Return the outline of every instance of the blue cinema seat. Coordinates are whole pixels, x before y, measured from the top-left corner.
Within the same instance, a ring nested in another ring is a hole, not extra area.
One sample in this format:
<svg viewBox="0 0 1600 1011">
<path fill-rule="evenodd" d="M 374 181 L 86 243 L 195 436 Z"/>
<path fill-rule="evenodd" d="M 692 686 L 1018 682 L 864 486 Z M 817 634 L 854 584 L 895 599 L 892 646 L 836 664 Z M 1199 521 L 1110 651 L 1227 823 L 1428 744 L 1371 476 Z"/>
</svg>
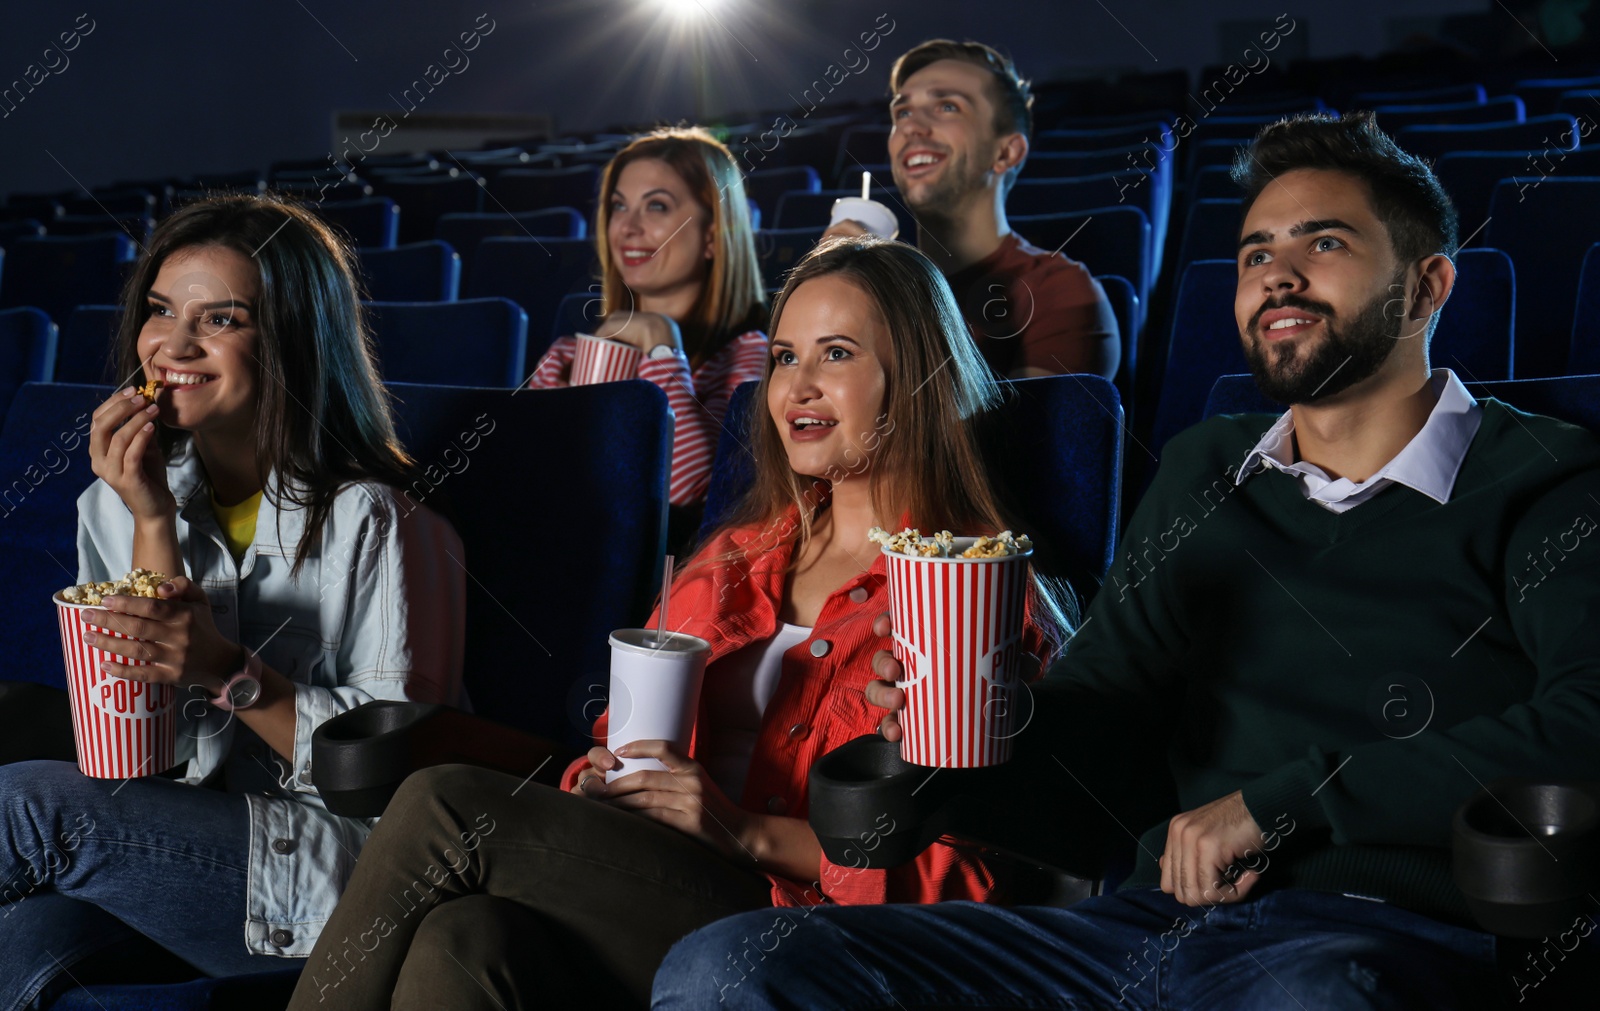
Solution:
<svg viewBox="0 0 1600 1011">
<path fill-rule="evenodd" d="M 586 217 L 594 211 L 601 175 L 601 167 L 593 163 L 558 169 L 514 169 L 498 174 L 489 188 L 490 198 L 489 209 L 510 212 L 536 211 L 560 207 L 573 208 Z"/>
<path fill-rule="evenodd" d="M 1575 119 L 1571 116 L 1550 115 L 1534 117 L 1520 123 L 1425 126 L 1405 127 L 1395 132 L 1394 139 L 1400 148 L 1432 162 L 1451 151 L 1475 151 L 1538 152 L 1550 147 L 1578 149 L 1580 138 Z"/>
<path fill-rule="evenodd" d="M 29 307 L 0 310 L 0 415 L 4 414 L 17 390 L 25 382 L 49 381 L 55 368 L 57 355 L 58 327 L 42 310 Z"/>
<path fill-rule="evenodd" d="M 0 679 L 34 682 L 66 689 L 58 622 L 48 599 L 55 591 L 77 582 L 76 498 L 94 479 L 90 469 L 87 442 L 91 413 L 112 393 L 112 387 L 28 382 L 17 389 L 0 431 L 0 543 L 0 570 L 14 598 L 25 605 L 14 608 Z"/>
<path fill-rule="evenodd" d="M 881 164 L 885 161 L 892 125 L 873 123 L 856 125 L 846 128 L 840 139 L 839 146 L 832 168 L 832 176 L 837 177 L 842 173 L 847 173 L 856 166 Z"/>
<path fill-rule="evenodd" d="M 1115 383 L 1125 405 L 1130 400 L 1136 373 L 1139 325 L 1142 309 L 1138 294 L 1131 282 L 1119 275 L 1103 274 L 1096 277 L 1106 295 L 1118 324 L 1121 356 Z"/>
<path fill-rule="evenodd" d="M 1172 315 L 1173 322 L 1163 369 L 1159 400 L 1155 407 L 1150 450 L 1158 455 L 1169 438 L 1201 419 L 1207 393 L 1218 375 L 1247 371 L 1234 314 L 1238 267 L 1233 258 L 1191 261 L 1178 280 Z"/>
<path fill-rule="evenodd" d="M 1237 256 L 1243 201 L 1242 197 L 1194 199 L 1190 203 L 1174 269 L 1174 276 L 1180 278 L 1188 264 L 1199 260 L 1220 259 L 1233 259 Z"/>
<path fill-rule="evenodd" d="M 787 229 L 763 229 L 755 233 L 755 244 L 764 286 L 769 289 L 780 288 L 788 271 L 821 240 L 825 228 L 819 226 Z"/>
<path fill-rule="evenodd" d="M 1511 89 L 1526 105 L 1529 115 L 1544 115 L 1557 112 L 1562 97 L 1573 90 L 1593 89 L 1600 86 L 1600 77 L 1588 76 L 1573 78 L 1543 78 L 1517 81 Z M 1594 109 L 1583 110 L 1592 115 Z"/>
<path fill-rule="evenodd" d="M 346 233 L 353 245 L 359 248 L 393 248 L 398 242 L 400 214 L 398 205 L 388 197 L 379 196 L 345 200 L 326 200 L 314 208 L 319 217 Z"/>
<path fill-rule="evenodd" d="M 602 318 L 601 311 L 602 301 L 598 284 L 591 291 L 571 294 L 563 298 L 558 309 L 549 337 L 550 343 L 561 336 L 569 336 L 579 333 L 592 333 Z M 535 352 L 530 343 L 529 372 L 533 371 L 549 344 L 545 344 L 539 351 Z"/>
<path fill-rule="evenodd" d="M 17 239 L 6 250 L 4 271 L 0 278 L 0 309 L 27 305 L 42 309 L 59 323 L 64 322 L 75 305 L 116 303 L 125 273 L 136 256 L 136 246 L 130 238 L 119 233 L 80 237 L 46 237 Z"/>
<path fill-rule="evenodd" d="M 1197 170 L 1191 178 L 1187 197 L 1191 202 L 1206 199 L 1241 199 L 1243 190 L 1231 179 L 1231 163 L 1226 165 L 1208 165 Z"/>
<path fill-rule="evenodd" d="M 1501 182 L 1494 191 L 1485 244 L 1505 251 L 1516 265 L 1519 291 L 1516 320 L 1516 378 L 1530 378 L 1565 375 L 1581 267 L 1585 254 L 1600 235 L 1600 177 L 1564 178 L 1552 176 L 1524 195 L 1514 181 Z"/>
<path fill-rule="evenodd" d="M 528 316 L 517 304 L 506 298 L 486 298 L 449 302 L 368 302 L 381 372 L 388 382 L 426 383 L 430 385 L 511 388 L 526 380 Z"/>
<path fill-rule="evenodd" d="M 449 243 L 462 257 L 464 277 L 469 273 L 481 240 L 494 237 L 582 239 L 587 236 L 587 226 L 582 213 L 570 207 L 554 207 L 543 210 L 518 213 L 446 214 L 439 219 L 435 228 L 435 238 Z"/>
<path fill-rule="evenodd" d="M 1440 104 L 1466 102 L 1483 103 L 1487 100 L 1484 85 L 1469 83 L 1424 88 L 1397 90 L 1365 91 L 1354 94 L 1348 104 L 1350 108 L 1372 108 L 1384 105 Z"/>
<path fill-rule="evenodd" d="M 1142 121 L 1120 125 L 1094 128 L 1049 130 L 1036 133 L 1030 146 L 1033 152 L 1083 152 L 1105 150 L 1145 143 L 1159 144 L 1168 151 L 1175 149 L 1171 139 L 1170 120 L 1156 115 Z"/>
<path fill-rule="evenodd" d="M 1499 97 L 1483 102 L 1436 103 L 1383 105 L 1375 107 L 1378 125 L 1388 134 L 1407 126 L 1522 123 L 1527 118 L 1522 100 L 1512 95 Z"/>
<path fill-rule="evenodd" d="M 74 308 L 62 326 L 58 342 L 53 380 L 58 383 L 113 384 L 124 378 L 113 374 L 115 367 L 113 348 L 120 312 L 117 305 L 81 305 Z"/>
<path fill-rule="evenodd" d="M 1440 316 L 1430 348 L 1430 364 L 1454 370 L 1464 382 L 1505 380 L 1514 376 L 1517 277 L 1511 258 L 1499 249 L 1475 248 L 1459 251 L 1454 259 L 1457 271 L 1456 284 Z"/>
<path fill-rule="evenodd" d="M 744 180 L 746 192 L 761 210 L 763 219 L 776 222 L 778 203 L 783 194 L 791 191 L 804 192 L 821 192 L 820 176 L 809 164 L 788 167 L 755 170 L 749 173 Z"/>
<path fill-rule="evenodd" d="M 366 248 L 358 250 L 359 263 L 366 287 L 366 297 L 373 301 L 386 302 L 409 301 L 450 302 L 458 298 L 462 266 L 461 257 L 449 243 L 437 240 L 426 240 L 387 248 Z"/>
<path fill-rule="evenodd" d="M 1006 202 L 1007 213 L 1021 218 L 1068 213 L 1083 213 L 1099 207 L 1128 206 L 1140 209 L 1150 221 L 1149 257 L 1146 275 L 1134 279 L 1146 293 L 1154 285 L 1159 268 L 1160 255 L 1165 243 L 1170 205 L 1170 193 L 1162 189 L 1162 174 L 1148 169 L 1125 169 L 1093 176 L 1065 179 L 1019 179 L 1008 195 Z M 1107 269 L 1098 264 L 1090 264 L 1092 270 L 1101 271 Z"/>
<path fill-rule="evenodd" d="M 490 238 L 480 243 L 473 267 L 467 276 L 464 290 L 466 298 L 503 297 L 515 301 L 527 312 L 535 335 L 548 332 L 563 296 L 584 290 L 600 276 L 593 243 L 584 239 Z"/>
<path fill-rule="evenodd" d="M 1124 424 L 1121 403 L 1114 385 L 1095 375 L 1062 375 L 1004 382 L 1006 402 L 981 423 L 980 438 L 989 475 L 1000 501 L 1011 510 L 1018 532 L 1026 532 L 1036 543 L 1035 565 L 1041 573 L 1067 579 L 1084 602 L 1095 594 L 1113 558 L 1120 497 Z M 748 381 L 734 392 L 717 446 L 701 532 L 703 536 L 725 519 L 748 487 L 754 473 L 747 437 L 755 424 L 771 424 L 764 405 L 753 401 L 757 383 Z"/>
<path fill-rule="evenodd" d="M 452 213 L 475 213 L 484 209 L 483 186 L 479 179 L 470 175 L 447 176 L 443 175 L 395 175 L 375 178 L 372 184 L 373 195 L 392 199 L 401 209 L 398 242 L 409 243 L 432 239 L 437 221 L 444 215 Z"/>
<path fill-rule="evenodd" d="M 1514 152 L 1494 151 L 1454 151 L 1443 155 L 1434 164 L 1435 174 L 1455 205 L 1459 216 L 1459 235 L 1464 245 L 1487 245 L 1485 224 L 1490 216 L 1490 205 L 1495 187 L 1503 180 L 1514 180 L 1520 200 L 1532 199 L 1545 179 L 1600 176 L 1600 147 L 1570 150 L 1550 148 Z"/>
<path fill-rule="evenodd" d="M 15 221 L 0 222 L 0 250 L 17 240 L 27 238 L 41 237 L 46 234 L 45 227 L 40 220 L 33 218 L 26 218 Z"/>
<path fill-rule="evenodd" d="M 1568 362 L 1568 374 L 1600 374 L 1600 242 L 1590 247 L 1583 259 Z"/>
</svg>

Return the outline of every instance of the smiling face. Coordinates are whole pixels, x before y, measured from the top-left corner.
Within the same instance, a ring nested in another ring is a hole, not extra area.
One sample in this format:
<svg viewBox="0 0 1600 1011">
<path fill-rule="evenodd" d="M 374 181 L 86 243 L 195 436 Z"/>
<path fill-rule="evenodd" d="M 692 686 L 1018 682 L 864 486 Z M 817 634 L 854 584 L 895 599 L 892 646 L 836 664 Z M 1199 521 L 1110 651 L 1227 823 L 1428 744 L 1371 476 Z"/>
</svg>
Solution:
<svg viewBox="0 0 1600 1011">
<path fill-rule="evenodd" d="M 1376 374 L 1412 334 L 1406 332 L 1406 265 L 1397 263 L 1385 225 L 1376 217 L 1365 183 L 1349 173 L 1299 168 L 1271 181 L 1252 204 L 1242 227 L 1235 312 L 1247 359 L 1264 394 L 1283 403 L 1307 403 L 1331 397 Z"/>
<path fill-rule="evenodd" d="M 159 395 L 160 419 L 171 427 L 196 433 L 248 433 L 256 422 L 260 369 L 256 356 L 260 338 L 256 321 L 261 288 L 258 269 L 248 257 L 230 248 L 208 245 L 177 250 L 163 262 L 147 294 L 149 313 L 136 342 L 146 379 L 161 379 L 167 386 Z"/>
<path fill-rule="evenodd" d="M 888 145 L 893 178 L 904 200 L 915 211 L 950 209 L 985 188 L 1000 152 L 1002 139 L 995 131 L 994 83 L 989 72 L 971 63 L 947 58 L 930 64 L 906 78 L 891 104 L 892 129 Z"/>
<path fill-rule="evenodd" d="M 768 387 L 767 407 L 780 433 L 793 471 L 833 482 L 867 476 L 880 441 L 881 420 L 886 408 L 888 373 L 893 357 L 890 333 L 879 309 L 865 291 L 839 274 L 826 274 L 803 283 L 789 294 L 770 347 L 774 363 Z"/>
<path fill-rule="evenodd" d="M 661 302 L 693 304 L 705 284 L 714 252 L 711 211 L 696 201 L 682 177 L 665 162 L 654 158 L 640 158 L 627 163 L 618 174 L 610 199 L 606 230 L 610 254 L 624 284 L 634 293 L 640 310 L 673 312 Z"/>
</svg>

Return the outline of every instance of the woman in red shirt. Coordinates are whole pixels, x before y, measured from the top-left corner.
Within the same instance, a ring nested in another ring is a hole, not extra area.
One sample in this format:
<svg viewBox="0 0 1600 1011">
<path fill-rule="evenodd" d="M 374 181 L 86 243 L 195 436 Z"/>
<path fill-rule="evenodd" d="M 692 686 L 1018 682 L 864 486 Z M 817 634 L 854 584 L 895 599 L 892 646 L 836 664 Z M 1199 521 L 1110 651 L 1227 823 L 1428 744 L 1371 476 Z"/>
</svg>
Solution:
<svg viewBox="0 0 1600 1011">
<path fill-rule="evenodd" d="M 698 504 L 705 498 L 719 426 L 735 387 L 760 378 L 765 367 L 767 299 L 760 274 L 745 189 L 734 158 L 725 146 L 701 129 L 665 129 L 639 138 L 621 150 L 605 169 L 601 182 L 595 231 L 598 257 L 602 265 L 601 318 L 593 334 L 632 344 L 644 352 L 636 376 L 660 386 L 676 414 L 669 501 L 687 514 L 676 518 L 688 532 L 698 525 Z M 567 335 L 556 340 L 533 373 L 528 386 L 538 389 L 568 385 L 577 339 Z"/>
<path fill-rule="evenodd" d="M 618 754 L 660 759 L 668 772 L 639 772 L 604 783 L 617 758 L 601 745 L 566 771 L 561 791 L 479 769 L 440 766 L 414 775 L 402 786 L 373 834 L 299 984 L 294 1008 L 311 1008 L 331 997 L 346 1007 L 455 1007 L 491 993 L 503 1006 L 646 1006 L 653 972 L 675 939 L 730 912 L 784 906 L 791 930 L 813 904 L 1004 899 L 1010 867 L 997 856 L 943 837 L 912 863 L 889 871 L 831 865 L 806 821 L 808 769 L 821 754 L 877 727 L 863 694 L 873 654 L 887 644 L 871 627 L 888 606 L 883 558 L 867 535 L 872 526 L 992 533 L 1008 526 L 983 477 L 971 421 L 999 399 L 939 270 L 913 247 L 864 237 L 824 243 L 797 266 L 774 306 L 775 335 L 749 427 L 756 479 L 734 518 L 706 542 L 671 588 L 671 625 L 711 643 L 694 738 L 684 755 L 662 742 L 637 742 Z M 1039 659 L 1048 661 L 1066 626 L 1055 598 L 1036 581 L 1030 595 L 1024 644 Z"/>
</svg>

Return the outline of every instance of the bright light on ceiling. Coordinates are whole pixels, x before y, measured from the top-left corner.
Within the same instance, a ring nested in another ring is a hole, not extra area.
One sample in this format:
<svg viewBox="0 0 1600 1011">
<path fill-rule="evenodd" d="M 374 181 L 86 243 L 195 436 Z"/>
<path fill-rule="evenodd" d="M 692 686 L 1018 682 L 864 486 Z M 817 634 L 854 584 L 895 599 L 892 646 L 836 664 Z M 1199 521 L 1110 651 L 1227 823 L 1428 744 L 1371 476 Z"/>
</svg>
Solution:
<svg viewBox="0 0 1600 1011">
<path fill-rule="evenodd" d="M 718 0 L 657 0 L 658 4 L 667 12 L 678 18 L 686 20 L 708 16 L 718 4 Z"/>
</svg>

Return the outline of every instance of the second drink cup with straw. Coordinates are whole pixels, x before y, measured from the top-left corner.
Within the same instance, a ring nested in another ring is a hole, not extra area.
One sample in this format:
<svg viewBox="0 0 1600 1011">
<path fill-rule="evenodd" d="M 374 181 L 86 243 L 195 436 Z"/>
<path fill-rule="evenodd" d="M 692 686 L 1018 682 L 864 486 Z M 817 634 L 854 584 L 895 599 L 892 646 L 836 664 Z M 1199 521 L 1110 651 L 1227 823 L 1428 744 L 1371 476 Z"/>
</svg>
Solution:
<svg viewBox="0 0 1600 1011">
<path fill-rule="evenodd" d="M 642 740 L 666 740 L 678 754 L 686 756 L 697 714 L 700 691 L 710 646 L 706 640 L 691 635 L 667 631 L 668 605 L 675 556 L 667 555 L 656 629 L 619 629 L 610 634 L 611 656 L 607 746 L 613 753 L 624 744 Z M 651 758 L 626 758 L 605 775 L 608 783 L 631 773 L 646 770 L 665 771 L 663 763 Z"/>
<path fill-rule="evenodd" d="M 869 197 L 871 178 L 870 172 L 863 172 L 861 198 L 849 197 L 839 198 L 834 202 L 831 213 L 829 227 L 845 220 L 853 220 L 878 237 L 892 239 L 898 235 L 899 221 L 893 210 Z"/>
</svg>

